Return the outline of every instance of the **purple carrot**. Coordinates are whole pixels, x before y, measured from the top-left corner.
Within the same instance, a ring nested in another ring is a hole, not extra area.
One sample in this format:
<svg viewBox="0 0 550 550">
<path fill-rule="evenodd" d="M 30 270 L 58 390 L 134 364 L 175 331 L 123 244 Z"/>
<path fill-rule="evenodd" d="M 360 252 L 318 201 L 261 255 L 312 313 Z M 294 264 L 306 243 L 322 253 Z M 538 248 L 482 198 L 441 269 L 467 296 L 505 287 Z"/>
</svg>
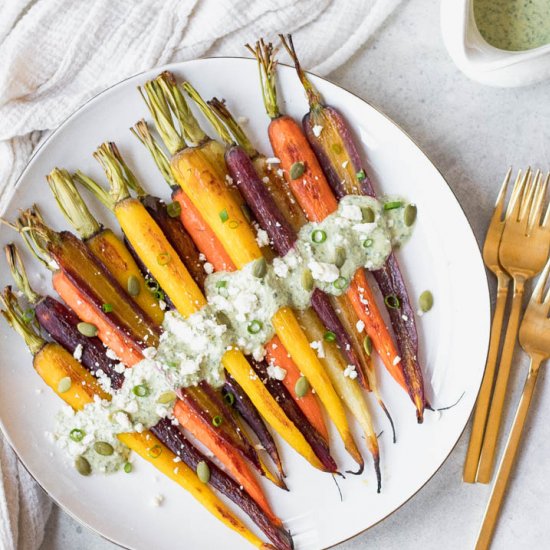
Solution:
<svg viewBox="0 0 550 550">
<path fill-rule="evenodd" d="M 363 165 L 350 129 L 342 116 L 335 108 L 324 104 L 320 95 L 301 68 L 290 35 L 286 38 L 280 35 L 284 45 L 292 59 L 301 82 L 306 92 L 310 109 L 303 119 L 304 132 L 321 165 L 334 192 L 338 198 L 348 194 L 363 194 L 374 197 L 376 196 L 372 183 Z M 391 253 L 383 268 L 372 273 L 384 297 L 395 296 L 400 304 L 396 309 L 386 305 L 396 338 L 396 342 L 402 363 L 402 369 L 409 394 L 417 410 L 417 419 L 420 424 L 423 420 L 424 409 L 429 406 L 426 399 L 422 371 L 418 358 L 418 338 L 414 314 L 404 280 L 395 255 Z"/>
<path fill-rule="evenodd" d="M 230 397 L 226 397 L 246 422 L 268 454 L 277 468 L 281 477 L 286 477 L 283 468 L 275 442 L 264 421 L 248 396 L 232 376 L 226 372 L 226 381 L 224 387 L 225 395 Z"/>
<path fill-rule="evenodd" d="M 247 358 L 255 372 L 273 397 L 281 407 L 286 415 L 300 431 L 315 453 L 323 465 L 330 472 L 337 473 L 337 465 L 332 457 L 327 443 L 309 422 L 284 385 L 278 380 L 269 377 L 267 373 L 267 365 L 263 362 L 257 362 L 252 357 Z"/>
</svg>

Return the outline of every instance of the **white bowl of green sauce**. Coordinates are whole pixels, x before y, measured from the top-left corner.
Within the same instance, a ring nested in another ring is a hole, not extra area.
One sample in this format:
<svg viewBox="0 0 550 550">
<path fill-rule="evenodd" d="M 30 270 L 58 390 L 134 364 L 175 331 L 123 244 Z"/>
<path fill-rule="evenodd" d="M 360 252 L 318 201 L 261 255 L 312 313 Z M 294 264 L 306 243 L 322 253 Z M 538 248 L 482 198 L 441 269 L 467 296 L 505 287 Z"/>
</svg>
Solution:
<svg viewBox="0 0 550 550">
<path fill-rule="evenodd" d="M 469 77 L 483 84 L 506 87 L 521 86 L 535 83 L 550 77 L 550 0 L 442 0 L 441 9 L 441 23 L 444 42 L 451 56 L 459 68 Z"/>
</svg>

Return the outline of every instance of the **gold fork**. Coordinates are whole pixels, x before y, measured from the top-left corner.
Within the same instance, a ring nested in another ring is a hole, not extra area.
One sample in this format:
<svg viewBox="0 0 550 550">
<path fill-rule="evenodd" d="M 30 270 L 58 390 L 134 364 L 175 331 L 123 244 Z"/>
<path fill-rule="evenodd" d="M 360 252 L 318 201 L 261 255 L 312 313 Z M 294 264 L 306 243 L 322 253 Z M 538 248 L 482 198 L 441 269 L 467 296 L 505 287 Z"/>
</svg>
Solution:
<svg viewBox="0 0 550 550">
<path fill-rule="evenodd" d="M 530 366 L 513 424 L 499 468 L 486 511 L 476 546 L 476 550 L 485 550 L 489 548 L 507 486 L 511 471 L 515 460 L 541 364 L 550 357 L 550 287 L 543 298 L 545 288 L 550 279 L 550 259 L 540 278 L 531 298 L 521 325 L 519 336 L 520 343 L 525 352 L 530 356 Z"/>
<path fill-rule="evenodd" d="M 509 209 L 503 219 L 504 204 L 512 170 L 510 167 L 505 177 L 497 199 L 486 237 L 483 250 L 483 259 L 486 266 L 493 272 L 497 279 L 497 293 L 496 304 L 491 329 L 490 343 L 485 370 L 479 394 L 477 400 L 463 473 L 463 481 L 474 484 L 477 471 L 487 416 L 489 408 L 498 354 L 504 314 L 509 288 L 510 277 L 503 269 L 498 259 L 498 253 L 506 217 L 510 214 Z M 531 170 L 528 170 L 523 178 L 521 169 L 517 175 L 511 196 L 510 203 L 520 193 Z"/>
<path fill-rule="evenodd" d="M 533 178 L 530 173 L 523 186 L 523 192 L 517 195 L 509 205 L 510 213 L 506 221 L 499 250 L 499 259 L 502 266 L 513 278 L 513 300 L 495 386 L 484 437 L 477 476 L 477 482 L 488 483 L 492 476 L 497 441 L 500 429 L 504 402 L 517 336 L 525 284 L 526 281 L 537 275 L 544 266 L 550 250 L 550 206 L 543 220 L 541 220 L 550 173 L 544 178 L 539 170 Z"/>
</svg>

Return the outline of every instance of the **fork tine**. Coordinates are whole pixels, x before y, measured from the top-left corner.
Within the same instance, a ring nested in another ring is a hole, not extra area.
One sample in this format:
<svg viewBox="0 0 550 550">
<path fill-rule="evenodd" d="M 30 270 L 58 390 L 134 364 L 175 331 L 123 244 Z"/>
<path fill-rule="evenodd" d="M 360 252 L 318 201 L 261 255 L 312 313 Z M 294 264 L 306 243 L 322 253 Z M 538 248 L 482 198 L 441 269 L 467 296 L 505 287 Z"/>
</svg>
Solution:
<svg viewBox="0 0 550 550">
<path fill-rule="evenodd" d="M 532 204 L 537 191 L 538 190 L 541 173 L 540 170 L 537 170 L 533 178 L 529 178 L 529 180 L 525 189 L 521 202 L 519 217 L 518 221 L 524 221 L 526 226 L 532 207 Z"/>
<path fill-rule="evenodd" d="M 502 220 L 502 215 L 504 208 L 504 203 L 507 193 L 508 186 L 510 178 L 512 171 L 512 167 L 510 167 L 507 172 L 504 179 L 496 201 L 495 207 L 492 218 L 491 222 L 495 220 Z"/>
<path fill-rule="evenodd" d="M 547 283 L 550 276 L 550 258 L 540 276 L 536 286 L 532 293 L 531 302 L 542 303 L 542 299 L 543 293 Z M 546 302 L 550 300 L 550 288 L 544 300 Z"/>
<path fill-rule="evenodd" d="M 521 178 L 521 169 L 518 173 L 514 186 L 509 204 L 506 213 L 506 219 L 511 219 L 518 220 L 522 199 L 527 181 L 531 179 L 531 169 L 530 166 Z"/>
<path fill-rule="evenodd" d="M 542 227 L 548 229 L 550 229 L 550 203 L 547 208 L 546 213 L 542 222 Z M 549 172 L 546 177 L 546 183 L 550 185 L 550 172 Z"/>
<path fill-rule="evenodd" d="M 541 217 L 545 202 L 546 193 L 550 179 L 550 172 L 543 181 L 541 173 L 540 182 L 536 193 L 534 199 L 529 218 L 530 218 L 529 223 L 532 226 L 539 226 L 541 222 Z"/>
</svg>

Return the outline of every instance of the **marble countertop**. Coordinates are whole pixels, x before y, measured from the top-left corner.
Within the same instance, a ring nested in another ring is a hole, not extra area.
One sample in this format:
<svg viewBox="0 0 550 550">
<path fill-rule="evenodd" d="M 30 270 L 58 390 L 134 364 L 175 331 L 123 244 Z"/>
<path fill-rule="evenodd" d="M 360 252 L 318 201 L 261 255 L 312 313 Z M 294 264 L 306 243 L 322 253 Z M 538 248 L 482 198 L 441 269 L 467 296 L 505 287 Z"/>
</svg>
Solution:
<svg viewBox="0 0 550 550">
<path fill-rule="evenodd" d="M 468 80 L 453 64 L 443 45 L 439 23 L 439 5 L 435 0 L 415 0 L 404 3 L 370 42 L 347 63 L 329 76 L 332 80 L 371 102 L 399 124 L 423 149 L 446 178 L 464 209 L 480 243 L 483 239 L 497 191 L 508 166 L 550 168 L 550 82 L 519 89 L 501 89 L 485 87 Z M 467 430 L 449 458 L 424 489 L 385 521 L 338 548 L 345 550 L 368 548 L 390 550 L 416 549 L 431 550 L 461 550 L 472 548 L 489 494 L 489 486 L 462 484 L 461 474 L 468 436 Z M 550 426 L 542 411 L 550 406 L 550 380 L 543 369 L 533 407 L 533 413 L 527 424 L 523 446 L 495 536 L 493 548 L 499 550 L 548 547 L 550 540 L 550 524 L 544 520 L 550 516 Z M 113 550 L 117 547 L 80 525 L 59 509 L 55 509 L 48 523 L 46 537 L 41 550 Z M 527 368 L 526 360 L 519 351 L 515 360 L 508 403 L 515 406 Z M 513 414 L 508 414 L 506 425 L 510 424 Z"/>
</svg>

